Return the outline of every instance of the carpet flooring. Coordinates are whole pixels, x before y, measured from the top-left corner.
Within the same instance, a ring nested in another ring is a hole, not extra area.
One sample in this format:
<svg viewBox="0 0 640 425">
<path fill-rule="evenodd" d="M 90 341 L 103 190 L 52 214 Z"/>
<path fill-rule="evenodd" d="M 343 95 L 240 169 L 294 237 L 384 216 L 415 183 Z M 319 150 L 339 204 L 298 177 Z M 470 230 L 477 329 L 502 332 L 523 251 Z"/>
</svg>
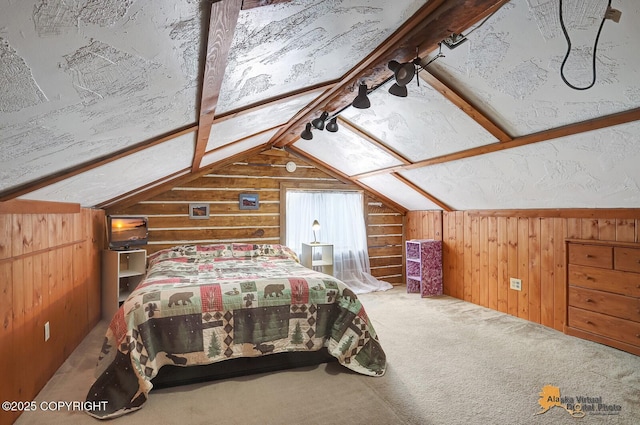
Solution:
<svg viewBox="0 0 640 425">
<path fill-rule="evenodd" d="M 419 424 L 468 425 L 483 424 L 640 424 L 640 357 L 602 345 L 572 337 L 537 324 L 446 296 L 420 298 L 418 294 L 407 294 L 403 286 L 388 291 L 359 295 L 374 325 L 387 356 L 388 368 L 384 377 L 360 376 L 335 363 L 151 391 L 148 401 L 142 409 L 111 421 L 115 425 L 140 424 L 325 424 Z M 93 379 L 93 371 L 107 323 L 102 321 L 71 355 L 39 394 L 36 401 L 83 401 Z M 61 410 L 26 412 L 17 419 L 17 425 L 45 424 L 96 424 L 100 422 L 82 412 Z M 588 398 L 580 405 L 584 417 L 575 417 L 566 409 L 579 410 L 573 405 L 582 397 Z M 563 398 L 560 402 L 549 401 L 548 395 L 556 392 Z M 549 408 L 542 414 L 541 398 Z"/>
</svg>

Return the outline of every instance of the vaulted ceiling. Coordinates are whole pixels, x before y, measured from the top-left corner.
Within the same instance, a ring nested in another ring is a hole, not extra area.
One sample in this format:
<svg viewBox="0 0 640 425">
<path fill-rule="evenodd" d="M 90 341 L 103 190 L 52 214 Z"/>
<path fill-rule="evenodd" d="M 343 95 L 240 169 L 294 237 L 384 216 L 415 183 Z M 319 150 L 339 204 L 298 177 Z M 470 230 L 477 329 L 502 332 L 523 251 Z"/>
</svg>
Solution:
<svg viewBox="0 0 640 425">
<path fill-rule="evenodd" d="M 70 202 L 106 208 L 134 203 L 180 183 L 267 149 L 284 149 L 374 193 L 402 210 L 524 209 L 529 208 L 640 208 L 640 58 L 636 44 L 640 37 L 640 4 L 632 0 L 614 0 L 610 6 L 622 12 L 619 22 L 604 18 L 607 0 L 563 0 L 562 15 L 572 47 L 563 67 L 568 47 L 561 25 L 559 0 L 237 0 L 0 0 L 0 200 L 23 199 Z M 418 56 L 420 73 L 407 85 L 408 97 L 395 97 L 387 90 L 395 82 L 388 61 L 410 62 Z M 299 137 L 306 124 L 325 111 L 337 118 L 338 132 L 313 129 L 311 141 Z M 368 86 L 371 108 L 361 110 L 351 106 L 361 83 Z M 451 48 L 440 42 L 457 33 L 467 40 Z"/>
</svg>

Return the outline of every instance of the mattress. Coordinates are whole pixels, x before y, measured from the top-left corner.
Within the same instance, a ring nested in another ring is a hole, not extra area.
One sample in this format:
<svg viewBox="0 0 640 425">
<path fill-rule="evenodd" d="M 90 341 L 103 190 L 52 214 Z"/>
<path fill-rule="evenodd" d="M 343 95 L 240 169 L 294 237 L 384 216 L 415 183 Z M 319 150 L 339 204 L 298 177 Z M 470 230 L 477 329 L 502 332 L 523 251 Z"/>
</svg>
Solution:
<svg viewBox="0 0 640 425">
<path fill-rule="evenodd" d="M 386 357 L 373 327 L 359 299 L 344 283 L 334 277 L 303 267 L 292 249 L 282 245 L 218 244 L 214 245 L 183 245 L 159 251 L 149 257 L 147 275 L 132 294 L 127 298 L 111 321 L 106 333 L 96 369 L 96 380 L 88 392 L 87 400 L 100 407 L 87 413 L 99 419 L 113 418 L 136 410 L 143 406 L 153 386 L 152 380 L 164 365 L 185 367 L 211 364 L 227 360 L 272 355 L 278 353 L 313 352 L 324 349 L 341 364 L 358 373 L 371 376 L 382 376 L 386 368 Z"/>
</svg>

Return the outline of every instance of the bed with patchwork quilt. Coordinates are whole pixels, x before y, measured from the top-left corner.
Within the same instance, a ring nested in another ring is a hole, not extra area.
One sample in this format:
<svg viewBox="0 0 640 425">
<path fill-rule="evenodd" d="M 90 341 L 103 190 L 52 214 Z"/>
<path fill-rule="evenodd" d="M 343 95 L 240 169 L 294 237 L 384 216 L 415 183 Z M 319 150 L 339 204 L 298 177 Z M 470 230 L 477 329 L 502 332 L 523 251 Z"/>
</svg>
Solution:
<svg viewBox="0 0 640 425">
<path fill-rule="evenodd" d="M 298 353 L 325 350 L 345 367 L 364 375 L 381 376 L 385 372 L 386 358 L 375 331 L 359 299 L 344 283 L 334 277 L 303 267 L 294 252 L 284 245 L 218 244 L 214 245 L 185 245 L 159 251 L 149 256 L 147 273 L 144 279 L 124 302 L 109 324 L 96 369 L 96 380 L 88 392 L 87 401 L 100 403 L 100 410 L 87 412 L 98 419 L 113 418 L 142 408 L 153 386 L 152 380 L 164 365 L 175 365 L 184 367 L 210 364 L 233 359 L 272 355 L 278 353 Z"/>
</svg>

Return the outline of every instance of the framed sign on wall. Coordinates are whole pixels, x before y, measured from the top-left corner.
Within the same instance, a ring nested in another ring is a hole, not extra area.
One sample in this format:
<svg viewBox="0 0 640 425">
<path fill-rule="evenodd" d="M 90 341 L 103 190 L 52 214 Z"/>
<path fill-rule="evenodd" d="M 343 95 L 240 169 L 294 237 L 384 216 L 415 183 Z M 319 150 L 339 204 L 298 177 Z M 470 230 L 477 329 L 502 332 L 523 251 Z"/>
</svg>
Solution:
<svg viewBox="0 0 640 425">
<path fill-rule="evenodd" d="M 189 219 L 208 219 L 210 214 L 209 203 L 190 203 L 189 206 Z"/>
<path fill-rule="evenodd" d="M 244 210 L 252 210 L 259 209 L 259 194 L 239 194 L 239 209 Z"/>
</svg>

